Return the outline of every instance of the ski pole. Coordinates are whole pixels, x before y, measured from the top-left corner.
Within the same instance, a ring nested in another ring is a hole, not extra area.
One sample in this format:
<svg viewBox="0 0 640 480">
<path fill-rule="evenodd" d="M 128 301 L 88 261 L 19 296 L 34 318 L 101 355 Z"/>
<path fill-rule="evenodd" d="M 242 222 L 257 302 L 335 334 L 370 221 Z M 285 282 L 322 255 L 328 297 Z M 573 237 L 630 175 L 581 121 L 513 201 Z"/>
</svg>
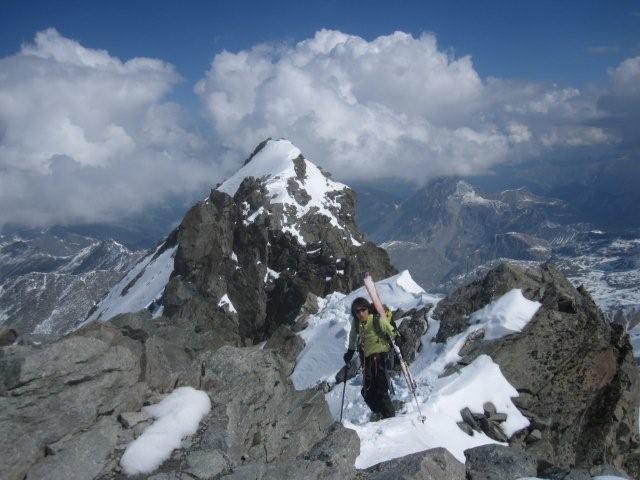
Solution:
<svg viewBox="0 0 640 480">
<path fill-rule="evenodd" d="M 340 423 L 342 423 L 343 413 L 344 400 L 345 396 L 346 384 L 347 376 L 346 365 L 345 367 L 345 372 L 343 386 L 342 399 L 341 406 L 340 419 Z"/>
<path fill-rule="evenodd" d="M 423 424 L 427 418 L 421 413 L 416 393 L 417 385 L 411 374 L 409 369 L 406 363 L 403 358 L 400 350 L 391 337 L 388 337 L 398 358 L 400 363 L 401 370 L 404 376 L 408 386 L 414 398 L 419 415 L 419 419 Z"/>
</svg>

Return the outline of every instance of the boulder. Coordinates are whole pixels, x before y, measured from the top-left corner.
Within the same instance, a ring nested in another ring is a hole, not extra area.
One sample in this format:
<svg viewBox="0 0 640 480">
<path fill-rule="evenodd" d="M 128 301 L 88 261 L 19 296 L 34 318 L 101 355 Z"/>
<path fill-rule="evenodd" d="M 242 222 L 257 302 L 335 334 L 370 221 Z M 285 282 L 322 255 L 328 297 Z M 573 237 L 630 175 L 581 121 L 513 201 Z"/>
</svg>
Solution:
<svg viewBox="0 0 640 480">
<path fill-rule="evenodd" d="M 523 451 L 514 448 L 501 445 L 490 444 L 469 449 L 464 452 L 466 459 L 466 480 L 511 480 L 524 477 L 536 477 L 537 471 L 537 463 L 534 456 Z"/>
<path fill-rule="evenodd" d="M 465 480 L 465 467 L 447 450 L 443 448 L 436 448 L 408 455 L 372 466 L 362 472 L 359 478 L 369 480 Z"/>
<path fill-rule="evenodd" d="M 113 453 L 117 444 L 120 426 L 113 416 L 102 418 L 93 426 L 85 432 L 75 435 L 70 439 L 65 439 L 52 446 L 47 451 L 52 453 L 47 455 L 44 459 L 29 470 L 28 480 L 80 480 L 96 478 L 114 468 L 117 463 Z"/>
<path fill-rule="evenodd" d="M 234 469 L 232 473 L 221 477 L 227 480 L 278 480 L 283 479 L 328 480 L 347 480 L 356 478 L 356 471 L 354 464 L 359 451 L 359 439 L 357 434 L 352 430 L 344 428 L 341 424 L 335 423 L 330 428 L 327 435 L 310 450 L 297 456 L 293 459 L 268 464 L 262 463 L 255 463 L 242 465 Z"/>
<path fill-rule="evenodd" d="M 0 347 L 11 345 L 17 340 L 18 334 L 16 330 L 8 328 L 0 328 Z"/>
<path fill-rule="evenodd" d="M 272 349 L 278 352 L 286 360 L 291 363 L 291 372 L 293 369 L 297 356 L 304 349 L 305 343 L 301 337 L 297 335 L 289 328 L 283 325 L 280 325 L 273 334 L 267 341 L 264 348 L 268 349 Z"/>
<path fill-rule="evenodd" d="M 428 327 L 427 316 L 433 305 L 428 305 L 419 309 L 415 309 L 405 312 L 397 312 L 393 315 L 399 320 L 395 321 L 399 323 L 398 330 L 400 336 L 396 343 L 401 351 L 403 358 L 408 364 L 412 363 L 421 347 L 421 340 Z"/>
</svg>

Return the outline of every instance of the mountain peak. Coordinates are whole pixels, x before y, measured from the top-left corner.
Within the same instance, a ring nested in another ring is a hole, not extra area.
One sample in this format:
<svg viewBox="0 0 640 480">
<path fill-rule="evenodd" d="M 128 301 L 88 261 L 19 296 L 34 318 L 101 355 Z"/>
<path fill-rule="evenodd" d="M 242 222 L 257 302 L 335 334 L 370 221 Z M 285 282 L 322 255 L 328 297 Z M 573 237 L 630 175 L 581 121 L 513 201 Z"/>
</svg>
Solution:
<svg viewBox="0 0 640 480">
<path fill-rule="evenodd" d="M 331 225 L 345 231 L 355 246 L 361 244 L 339 219 L 343 204 L 337 199 L 349 188 L 345 185 L 332 180 L 319 169 L 315 164 L 304 158 L 300 150 L 289 141 L 284 139 L 274 140 L 268 139 L 257 147 L 248 161 L 231 177 L 220 185 L 217 190 L 234 197 L 245 179 L 252 177 L 259 181 L 267 191 L 267 197 L 271 205 L 279 204 L 282 208 L 277 210 L 282 212 L 284 230 L 288 231 L 296 237 L 301 245 L 306 245 L 302 226 L 309 215 L 321 215 L 328 218 Z M 266 209 L 256 208 L 252 214 L 251 207 L 247 206 L 246 219 L 253 219 Z"/>
</svg>

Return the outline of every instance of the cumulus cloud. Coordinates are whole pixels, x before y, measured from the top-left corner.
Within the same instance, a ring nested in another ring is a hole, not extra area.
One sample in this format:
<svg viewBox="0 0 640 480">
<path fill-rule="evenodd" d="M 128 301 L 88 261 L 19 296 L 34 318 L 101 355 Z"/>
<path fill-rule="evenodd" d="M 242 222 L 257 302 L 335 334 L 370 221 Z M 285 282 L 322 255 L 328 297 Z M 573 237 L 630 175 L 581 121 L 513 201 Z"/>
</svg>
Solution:
<svg viewBox="0 0 640 480">
<path fill-rule="evenodd" d="M 615 141 L 605 131 L 590 123 L 601 116 L 593 98 L 587 98 L 579 89 L 479 77 L 469 56 L 457 58 L 439 49 L 434 34 L 424 34 L 418 37 L 399 32 L 370 41 L 336 31 L 320 30 L 314 37 L 290 46 L 262 45 L 235 53 L 225 52 L 216 55 L 207 74 L 195 87 L 221 141 L 232 150 L 247 151 L 262 138 L 272 136 L 290 138 L 313 160 L 345 179 L 399 177 L 422 182 L 433 176 L 482 173 L 496 164 L 559 146 L 600 144 Z"/>
<path fill-rule="evenodd" d="M 214 181 L 210 166 L 205 163 L 206 142 L 183 126 L 181 107 L 164 100 L 180 78 L 172 65 L 156 59 L 136 58 L 124 62 L 104 51 L 89 49 L 49 28 L 37 34 L 33 43 L 25 45 L 14 55 L 0 59 L 0 205 L 0 224 L 10 222 L 32 225 L 43 225 L 57 223 L 109 221 L 162 201 L 166 195 L 194 190 Z"/>
<path fill-rule="evenodd" d="M 601 127 L 613 132 L 628 145 L 636 149 L 640 148 L 640 131 L 637 126 L 640 122 L 640 55 L 623 61 L 616 67 L 608 71 L 610 81 L 607 89 L 598 99 L 598 107 L 606 113 L 599 123 Z"/>
</svg>

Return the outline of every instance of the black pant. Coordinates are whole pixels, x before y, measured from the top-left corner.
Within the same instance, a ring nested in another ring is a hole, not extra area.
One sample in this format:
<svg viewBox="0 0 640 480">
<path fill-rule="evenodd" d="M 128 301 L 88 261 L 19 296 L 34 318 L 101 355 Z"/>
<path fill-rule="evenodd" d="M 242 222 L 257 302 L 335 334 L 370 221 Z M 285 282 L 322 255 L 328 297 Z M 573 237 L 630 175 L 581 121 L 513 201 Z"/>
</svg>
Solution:
<svg viewBox="0 0 640 480">
<path fill-rule="evenodd" d="M 361 392 L 368 407 L 375 413 L 380 414 L 383 418 L 387 418 L 395 416 L 394 408 L 389 395 L 389 381 L 387 373 L 387 369 L 391 353 L 380 353 L 371 355 L 364 359 L 364 383 Z"/>
</svg>

